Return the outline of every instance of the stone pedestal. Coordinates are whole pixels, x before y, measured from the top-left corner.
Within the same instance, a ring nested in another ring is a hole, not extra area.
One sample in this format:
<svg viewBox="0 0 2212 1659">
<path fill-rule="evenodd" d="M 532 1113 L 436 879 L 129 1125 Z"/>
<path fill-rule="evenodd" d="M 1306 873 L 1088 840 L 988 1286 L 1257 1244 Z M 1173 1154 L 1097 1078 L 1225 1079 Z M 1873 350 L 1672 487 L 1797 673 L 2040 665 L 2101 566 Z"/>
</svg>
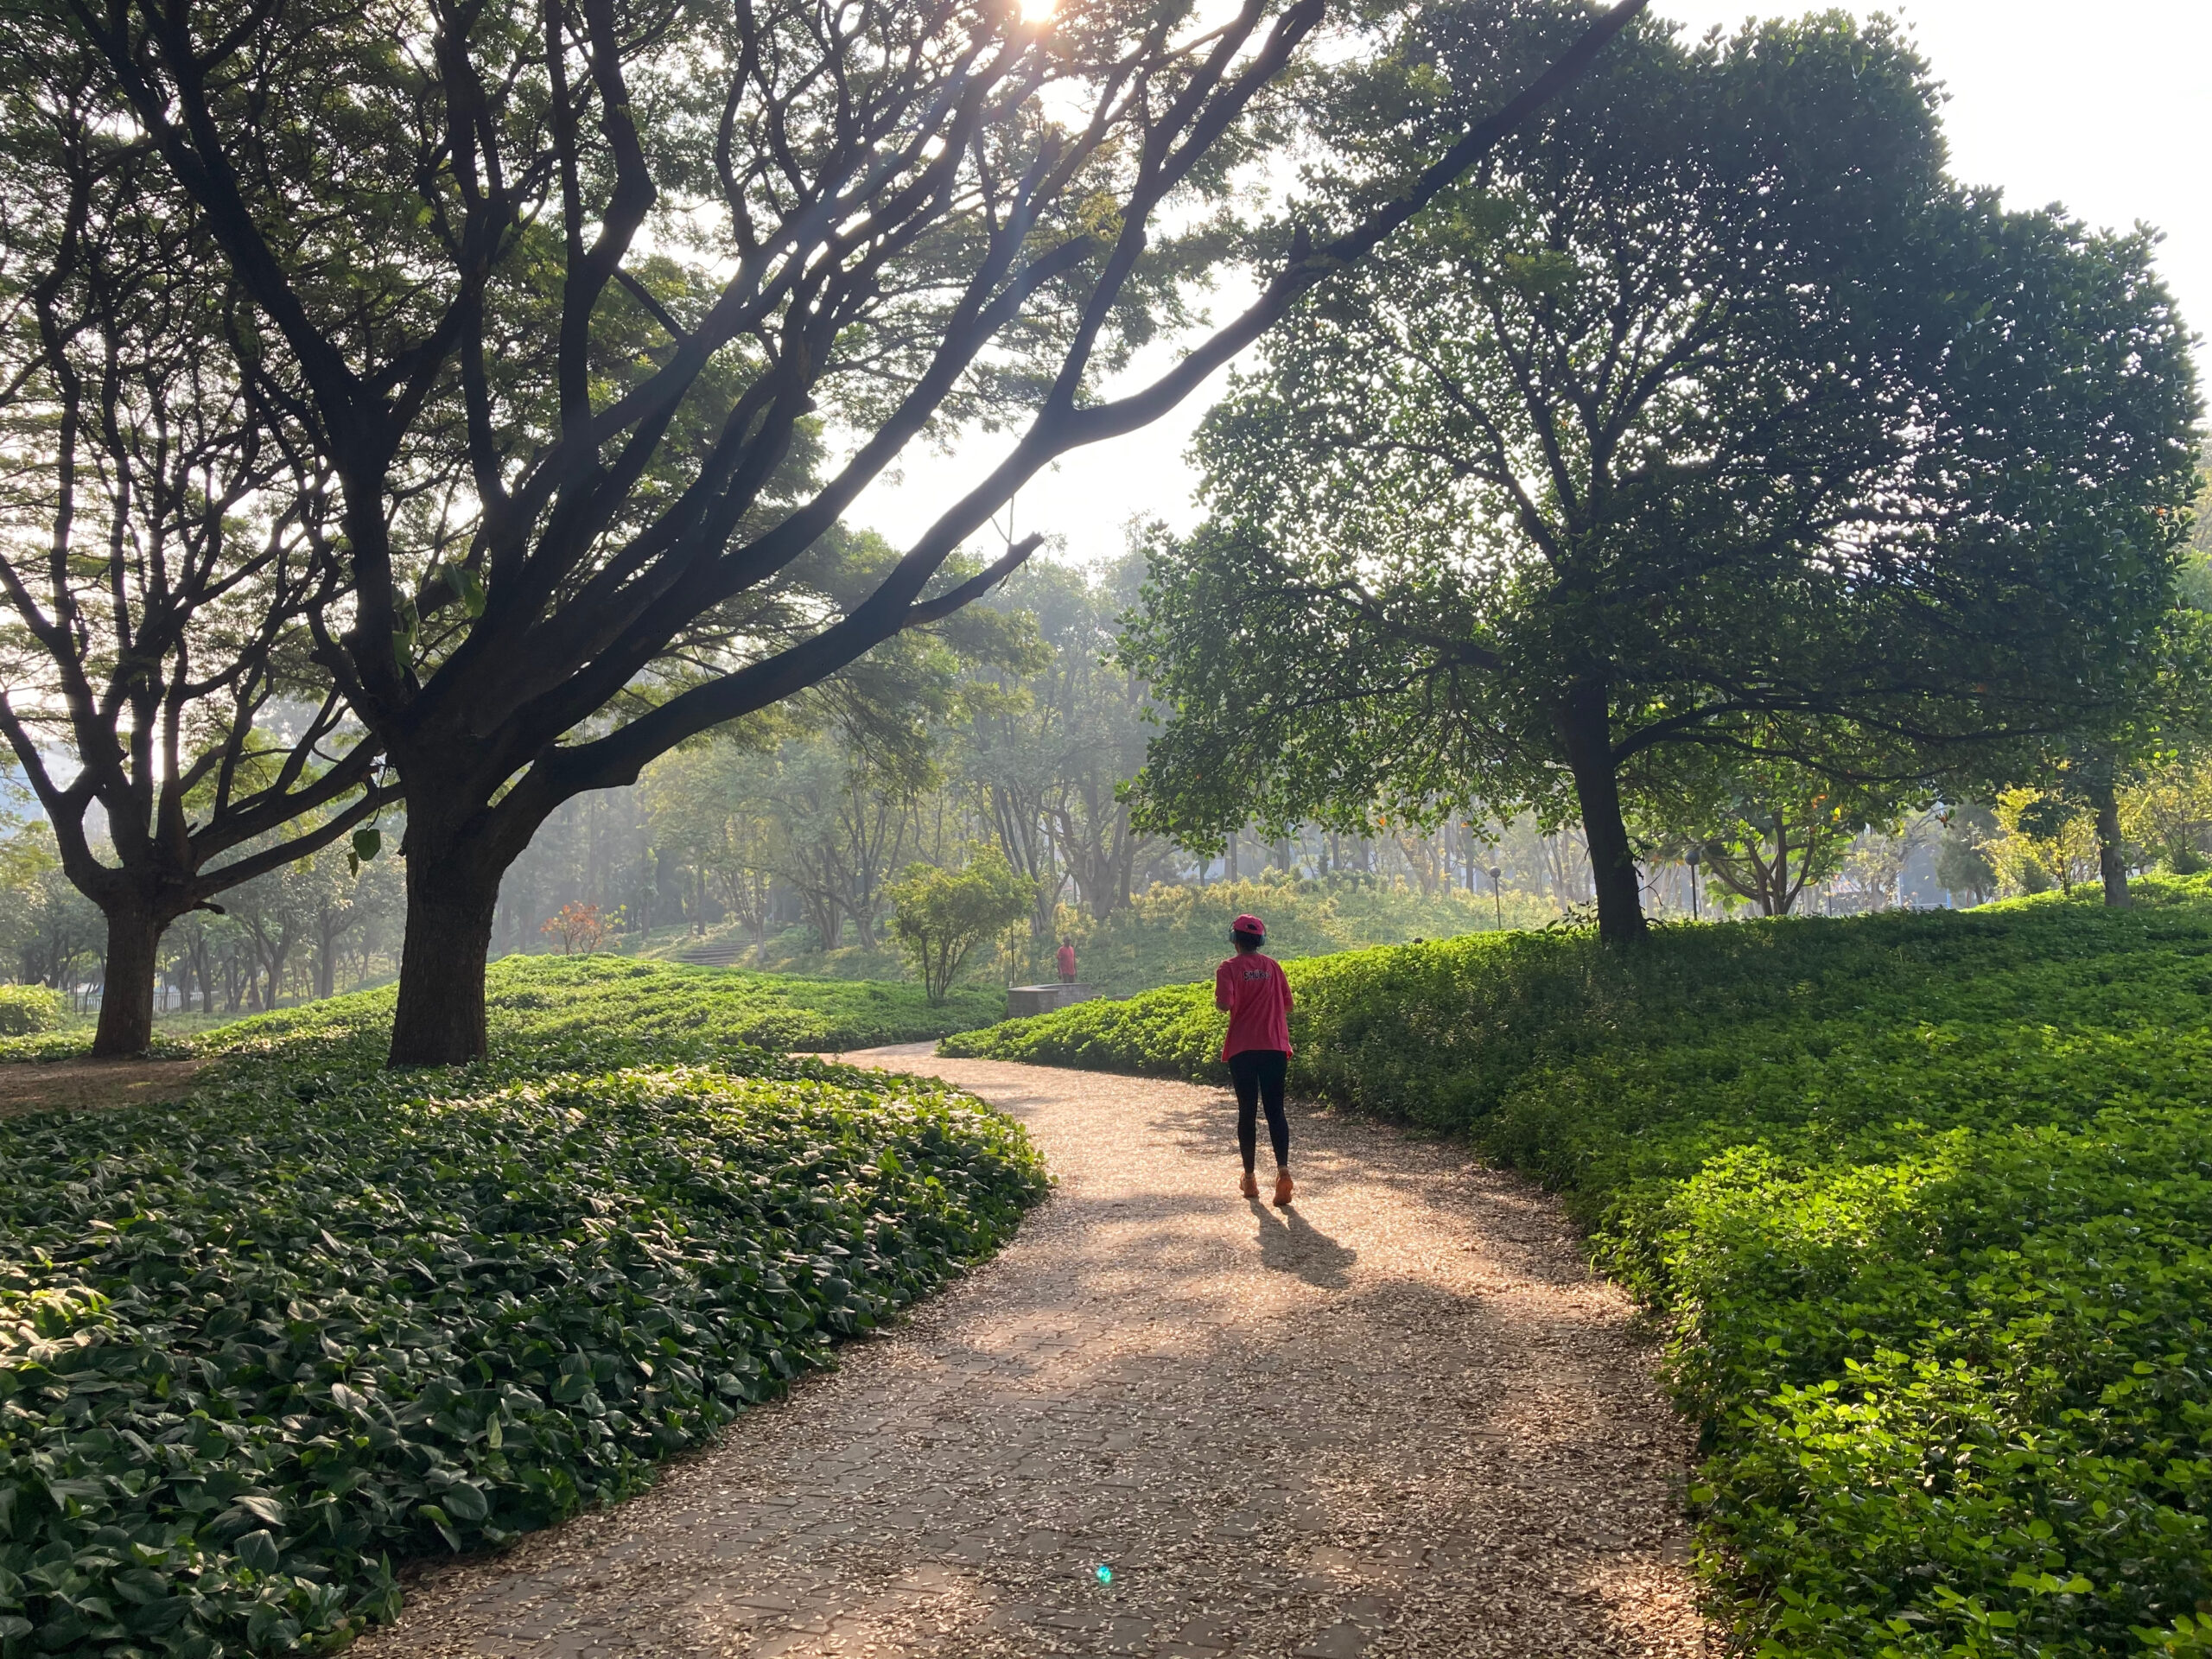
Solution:
<svg viewBox="0 0 2212 1659">
<path fill-rule="evenodd" d="M 1007 994 L 1007 1017 L 1015 1018 L 1050 1012 L 1055 1009 L 1093 998 L 1097 994 L 1092 986 L 1078 982 L 1009 987 Z"/>
</svg>

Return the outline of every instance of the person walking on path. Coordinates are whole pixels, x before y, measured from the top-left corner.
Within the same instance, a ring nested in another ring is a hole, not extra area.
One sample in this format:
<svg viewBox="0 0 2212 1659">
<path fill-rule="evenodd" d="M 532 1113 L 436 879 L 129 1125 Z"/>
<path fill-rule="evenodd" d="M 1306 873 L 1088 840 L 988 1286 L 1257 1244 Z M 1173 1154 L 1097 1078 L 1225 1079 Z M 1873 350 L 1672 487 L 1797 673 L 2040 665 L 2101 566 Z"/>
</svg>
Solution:
<svg viewBox="0 0 2212 1659">
<path fill-rule="evenodd" d="M 1287 1063 L 1292 1049 L 1287 1025 L 1294 998 L 1281 964 L 1260 951 L 1265 938 L 1264 922 L 1251 914 L 1239 914 L 1232 923 L 1231 938 L 1236 954 L 1218 966 L 1216 976 L 1216 1007 L 1230 1014 L 1221 1058 L 1229 1065 L 1238 1103 L 1238 1134 L 1243 1171 L 1241 1192 L 1249 1200 L 1260 1196 L 1255 1172 L 1257 1108 L 1263 1104 L 1277 1170 L 1273 1203 L 1278 1207 L 1288 1207 L 1295 1190 L 1289 1167 L 1289 1135 L 1283 1099 Z"/>
<path fill-rule="evenodd" d="M 1074 983 L 1077 980 L 1077 953 L 1071 938 L 1065 937 L 1056 954 L 1058 978 L 1061 983 Z"/>
</svg>

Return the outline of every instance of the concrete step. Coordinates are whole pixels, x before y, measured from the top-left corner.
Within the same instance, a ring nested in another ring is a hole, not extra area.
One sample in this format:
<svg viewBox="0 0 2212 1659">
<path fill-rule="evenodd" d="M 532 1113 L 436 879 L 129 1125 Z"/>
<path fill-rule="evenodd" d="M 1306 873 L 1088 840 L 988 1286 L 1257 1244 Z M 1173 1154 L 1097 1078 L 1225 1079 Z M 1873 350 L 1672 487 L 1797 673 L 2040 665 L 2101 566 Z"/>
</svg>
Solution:
<svg viewBox="0 0 2212 1659">
<path fill-rule="evenodd" d="M 710 943 L 689 947 L 677 954 L 676 960 L 693 965 L 721 966 L 726 967 L 738 964 L 752 953 L 753 946 L 744 943 Z"/>
</svg>

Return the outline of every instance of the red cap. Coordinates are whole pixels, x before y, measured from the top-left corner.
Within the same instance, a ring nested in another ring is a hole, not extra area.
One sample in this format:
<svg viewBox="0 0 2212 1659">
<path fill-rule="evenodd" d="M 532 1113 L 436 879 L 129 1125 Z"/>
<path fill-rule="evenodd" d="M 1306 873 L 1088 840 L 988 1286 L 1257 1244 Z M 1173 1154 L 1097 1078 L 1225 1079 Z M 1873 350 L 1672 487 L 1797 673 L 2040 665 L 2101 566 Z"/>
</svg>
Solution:
<svg viewBox="0 0 2212 1659">
<path fill-rule="evenodd" d="M 1264 938 L 1266 931 L 1265 924 L 1255 916 L 1247 913 L 1237 915 L 1232 921 L 1232 931 L 1248 933 Z"/>
</svg>

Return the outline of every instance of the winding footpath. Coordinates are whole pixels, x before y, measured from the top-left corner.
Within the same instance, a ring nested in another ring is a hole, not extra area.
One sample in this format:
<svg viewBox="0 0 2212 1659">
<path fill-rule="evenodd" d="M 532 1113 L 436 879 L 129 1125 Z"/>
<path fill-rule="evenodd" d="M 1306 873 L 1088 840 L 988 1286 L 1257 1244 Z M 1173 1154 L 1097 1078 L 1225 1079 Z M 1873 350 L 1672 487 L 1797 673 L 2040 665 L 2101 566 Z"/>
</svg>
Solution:
<svg viewBox="0 0 2212 1659">
<path fill-rule="evenodd" d="M 988 1062 L 938 1060 L 920 1045 L 845 1057 L 944 1077 L 1018 1116 L 1037 1139 L 1060 1184 L 1001 1256 L 779 1404 L 755 1410 L 642 1498 L 531 1537 L 505 1554 L 439 1566 L 413 1581 L 402 1618 L 353 1650 L 377 1659 L 439 1656 L 941 1656 L 958 1659 L 1058 1654 L 1351 1658 L 1356 1656 L 1689 1656 L 1720 1650 L 1696 1611 L 1681 1511 L 1689 1434 L 1662 1399 L 1626 1298 L 1587 1272 L 1556 1209 L 1526 1185 L 1382 1127 L 1293 1106 L 1300 1201 L 1287 1215 L 1236 1197 L 1232 1103 L 1215 1088 Z"/>
</svg>

